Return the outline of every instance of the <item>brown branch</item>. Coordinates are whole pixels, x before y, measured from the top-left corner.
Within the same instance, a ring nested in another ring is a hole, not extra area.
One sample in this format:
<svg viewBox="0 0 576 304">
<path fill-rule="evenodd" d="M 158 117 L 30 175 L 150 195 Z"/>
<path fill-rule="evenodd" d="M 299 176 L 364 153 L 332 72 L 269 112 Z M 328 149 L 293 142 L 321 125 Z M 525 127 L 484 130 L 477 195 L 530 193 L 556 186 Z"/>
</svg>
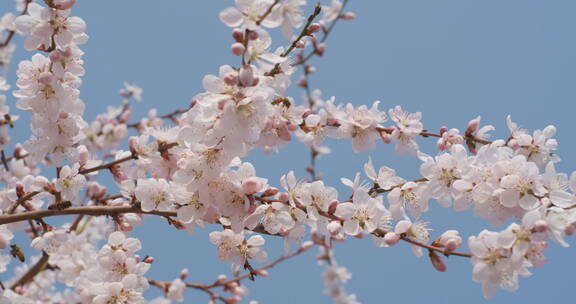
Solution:
<svg viewBox="0 0 576 304">
<path fill-rule="evenodd" d="M 253 271 L 257 273 L 262 271 L 273 267 L 281 262 L 307 251 L 314 246 L 307 246 L 305 247 L 301 247 L 297 250 L 288 254 L 281 256 L 275 260 L 270 263 L 260 267 Z M 207 285 L 208 288 L 211 288 L 219 286 L 225 286 L 235 282 L 237 282 L 250 277 L 254 272 L 247 272 L 246 274 L 240 275 L 228 280 L 220 282 L 221 281 L 217 281 L 211 284 Z M 188 284 L 192 284 L 194 283 L 186 283 Z"/>
<path fill-rule="evenodd" d="M 17 287 L 22 286 L 32 281 L 35 276 L 45 268 L 48 264 L 49 255 L 44 252 L 43 251 L 43 255 L 23 276 L 10 286 L 10 289 L 15 290 Z"/>
<path fill-rule="evenodd" d="M 9 31 L 8 30 L 8 34 L 4 42 L 0 43 L 0 48 L 4 48 L 5 47 L 10 43 L 13 38 L 15 34 L 15 31 L 13 30 Z M 28 7 L 31 2 L 33 2 L 33 0 L 26 0 L 24 9 L 21 13 L 20 15 L 24 15 L 27 14 L 28 10 Z"/>
<path fill-rule="evenodd" d="M 47 217 L 51 217 L 65 215 L 87 215 L 91 216 L 114 215 L 125 213 L 130 213 L 156 215 L 166 217 L 172 217 L 176 216 L 176 211 L 157 211 L 155 210 L 146 212 L 135 206 L 84 206 L 82 207 L 73 207 L 61 210 L 53 209 L 47 209 L 31 211 L 20 213 L 0 216 L 0 225 L 18 222 L 22 221 L 42 219 Z"/>
<path fill-rule="evenodd" d="M 298 36 L 291 44 L 287 50 L 283 52 L 280 56 L 283 57 L 287 57 L 294 49 L 300 40 L 306 36 L 311 35 L 309 28 L 315 18 L 320 14 L 321 10 L 320 2 L 315 7 L 314 12 L 308 17 L 307 21 L 302 30 Z M 269 76 L 273 76 L 281 72 L 280 63 L 276 63 L 272 70 L 266 73 Z"/>
<path fill-rule="evenodd" d="M 132 155 L 121 158 L 114 161 L 107 163 L 94 167 L 86 169 L 81 170 L 77 173 L 84 175 L 101 170 L 108 169 L 110 169 L 119 164 L 125 162 L 132 160 L 137 159 L 137 156 L 133 155 Z"/>
<path fill-rule="evenodd" d="M 40 193 L 39 191 L 33 191 L 23 196 L 16 200 L 8 210 L 7 213 L 9 214 L 13 214 L 18 207 L 19 206 L 25 202 L 32 198 Z"/>
<path fill-rule="evenodd" d="M 341 8 L 338 14 L 339 15 L 330 25 L 327 30 L 324 31 L 324 36 L 320 39 L 319 43 L 321 43 L 325 42 L 335 26 L 337 22 L 340 18 L 339 16 L 341 15 L 349 0 L 344 0 Z M 313 50 L 307 55 L 303 57 L 303 59 L 296 62 L 292 65 L 295 66 L 301 64 L 303 64 L 309 60 L 312 57 L 317 54 L 315 50 Z"/>
<path fill-rule="evenodd" d="M 260 16 L 256 22 L 256 25 L 260 25 L 268 16 L 272 11 L 275 6 L 281 1 L 279 0 L 275 0 L 272 4 L 262 16 Z"/>
<path fill-rule="evenodd" d="M 158 116 L 156 117 L 163 119 L 167 119 L 174 120 L 176 116 L 185 113 L 191 109 L 194 105 L 194 103 L 192 103 L 189 107 L 181 109 L 177 109 L 169 113 Z M 133 123 L 127 124 L 127 127 L 132 128 L 137 128 L 141 126 L 141 122 L 135 122 L 137 123 Z"/>
<path fill-rule="evenodd" d="M 190 283 L 186 283 L 186 287 L 194 288 L 202 291 L 208 294 L 212 300 L 218 299 L 224 303 L 229 303 L 229 301 L 225 298 L 219 295 L 215 292 L 211 290 L 206 285 Z M 170 286 L 171 282 L 167 282 L 155 280 L 148 280 L 148 283 L 151 285 L 159 288 L 166 293 L 168 290 Z"/>
</svg>

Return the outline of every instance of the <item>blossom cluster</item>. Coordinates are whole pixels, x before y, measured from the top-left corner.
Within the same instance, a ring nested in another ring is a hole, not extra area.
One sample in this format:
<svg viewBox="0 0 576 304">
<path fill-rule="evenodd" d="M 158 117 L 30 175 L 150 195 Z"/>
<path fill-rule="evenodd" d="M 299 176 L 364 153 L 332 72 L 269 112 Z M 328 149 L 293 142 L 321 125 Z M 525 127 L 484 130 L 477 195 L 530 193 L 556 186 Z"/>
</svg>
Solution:
<svg viewBox="0 0 576 304">
<path fill-rule="evenodd" d="M 14 276 L 0 301 L 54 303 L 146 303 L 143 293 L 151 285 L 162 288 L 165 296 L 149 303 L 184 302 L 184 288 L 202 289 L 211 299 L 235 304 L 248 294 L 240 279 L 264 275 L 265 271 L 254 266 L 267 260 L 265 235 L 283 238 L 289 257 L 309 248 L 308 238 L 321 248 L 321 258 L 328 263 L 325 271 L 326 293 L 337 303 L 360 303 L 354 294 L 347 294 L 342 286 L 351 275 L 332 258 L 332 242 L 368 235 L 377 247 L 391 247 L 401 241 L 409 242 L 418 258 L 427 251 L 431 264 L 440 272 L 448 269 L 441 255 L 471 257 L 473 280 L 482 284 L 485 297 L 493 296 L 497 286 L 512 291 L 518 289 L 518 276 L 529 276 L 529 269 L 546 263 L 543 253 L 551 239 L 567 247 L 564 237 L 576 230 L 576 172 L 569 176 L 555 171 L 557 145 L 554 125 L 530 133 L 508 118 L 509 138 L 489 140 L 493 126 L 480 126 L 480 116 L 470 121 L 465 130 L 443 127 L 436 133 L 425 130 L 421 112 L 410 112 L 398 105 L 382 111 L 380 100 L 368 105 L 336 102 L 335 96 L 323 101 L 318 90 L 310 92 L 308 76 L 315 69 L 305 61 L 312 56 L 323 56 L 326 46 L 323 42 L 337 20 L 353 20 L 354 14 L 343 11 L 347 1 L 332 0 L 329 5 L 315 7 L 306 19 L 306 0 L 238 0 L 219 14 L 221 21 L 232 29 L 232 53 L 239 57 L 240 65 L 222 65 L 217 74 L 203 76 L 203 92 L 195 95 L 188 107 L 160 116 L 155 109 L 137 123 L 129 123 L 132 113 L 130 100 L 141 101 L 142 88 L 126 83 L 121 92 L 122 104 L 99 115 L 90 123 L 83 119 L 84 106 L 79 89 L 84 74 L 81 45 L 87 41 L 86 25 L 81 18 L 69 16 L 75 0 L 45 0 L 44 5 L 28 0 L 18 2 L 22 16 L 6 15 L 0 20 L 0 29 L 23 34 L 25 49 L 39 52 L 18 65 L 15 95 L 17 108 L 31 113 L 32 136 L 24 145 L 17 144 L 11 157 L 2 156 L 1 180 L 7 185 L 0 193 L 0 251 L 11 245 L 14 258 L 19 256 L 13 241 L 15 232 L 24 231 L 31 237 L 31 247 L 43 253 L 28 265 L 16 267 Z M 318 178 L 311 167 L 312 178 L 297 178 L 292 170 L 276 181 L 257 175 L 255 165 L 242 159 L 257 147 L 268 153 L 279 151 L 295 138 L 311 151 L 313 162 L 317 155 L 331 152 L 325 139 L 350 139 L 353 151 L 358 153 L 377 148 L 377 143 L 394 144 L 396 154 L 411 154 L 421 161 L 419 178 L 407 180 L 385 165 L 377 169 L 370 158 L 364 166 L 365 180 L 359 172 L 353 179 L 341 178 L 346 191 L 340 191 Z M 154 259 L 140 256 L 141 242 L 129 233 L 142 223 L 145 215 L 164 217 L 170 225 L 192 233 L 198 227 L 216 228 L 208 235 L 218 258 L 231 264 L 234 279 L 219 278 L 212 284 L 186 284 L 187 270 L 172 282 L 158 282 L 145 277 Z M 458 252 L 464 241 L 457 230 L 447 230 L 434 239 L 425 218 L 432 200 L 456 211 L 470 210 L 494 226 L 512 222 L 500 232 L 485 230 L 467 240 L 471 253 Z M 9 142 L 8 128 L 18 117 L 9 113 L 5 95 L 0 95 L 0 150 Z M 305 70 L 297 84 L 307 90 L 303 102 L 287 94 L 299 66 Z M 46 216 L 77 214 L 75 221 L 60 227 L 47 224 Z M 437 137 L 434 156 L 420 150 L 419 138 Z M 273 48 L 271 29 L 279 26 L 289 45 Z M 112 174 L 116 192 L 97 180 L 105 169 Z M 9 255 L 0 255 L 0 272 L 6 271 L 13 260 Z M 9 62 L 11 50 L 0 47 L 0 63 Z M 212 290 L 220 286 L 231 296 L 227 299 Z M 0 78 L 0 92 L 10 90 L 4 79 Z M 56 176 L 43 172 L 45 167 L 56 167 Z M 49 288 L 57 283 L 67 286 L 61 289 Z"/>
</svg>

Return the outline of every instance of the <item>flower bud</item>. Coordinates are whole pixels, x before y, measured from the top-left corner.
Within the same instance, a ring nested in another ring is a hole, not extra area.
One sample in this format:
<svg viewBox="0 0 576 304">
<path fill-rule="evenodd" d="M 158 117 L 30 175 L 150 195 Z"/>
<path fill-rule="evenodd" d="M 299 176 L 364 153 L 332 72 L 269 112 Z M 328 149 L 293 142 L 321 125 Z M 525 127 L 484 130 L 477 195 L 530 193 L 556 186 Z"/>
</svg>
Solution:
<svg viewBox="0 0 576 304">
<path fill-rule="evenodd" d="M 130 150 L 133 155 L 137 155 L 138 145 L 138 138 L 134 136 L 131 136 L 128 141 L 129 147 Z"/>
<path fill-rule="evenodd" d="M 76 1 L 77 0 L 53 0 L 52 2 L 53 8 L 55 8 L 61 10 L 66 10 L 71 8 L 75 5 Z"/>
<path fill-rule="evenodd" d="M 326 45 L 323 43 L 319 43 L 321 44 L 316 45 L 315 50 L 315 54 L 316 52 L 319 56 L 323 56 L 323 55 L 325 51 Z"/>
<path fill-rule="evenodd" d="M 297 48 L 301 49 L 305 47 L 305 43 L 301 40 L 300 39 L 297 43 L 296 41 L 295 48 Z"/>
<path fill-rule="evenodd" d="M 440 256 L 435 252 L 430 250 L 429 253 L 429 257 L 432 264 L 435 269 L 440 272 L 444 272 L 447 270 L 447 266 L 446 265 Z"/>
<path fill-rule="evenodd" d="M 132 225 L 126 222 L 122 222 L 120 225 L 120 229 L 125 232 L 133 231 L 131 230 L 133 229 Z"/>
<path fill-rule="evenodd" d="M 308 27 L 307 32 L 309 35 L 317 32 L 321 29 L 321 25 L 317 23 L 313 23 Z"/>
<path fill-rule="evenodd" d="M 334 214 L 339 203 L 339 201 L 338 200 L 334 200 L 332 201 L 331 201 L 329 205 L 328 212 L 330 214 Z"/>
<path fill-rule="evenodd" d="M 81 167 L 85 166 L 89 158 L 89 154 L 88 150 L 85 145 L 80 145 L 77 149 L 78 151 L 79 163 Z"/>
<path fill-rule="evenodd" d="M 181 276 L 179 276 L 181 280 L 183 280 L 188 276 L 189 272 L 190 271 L 186 268 L 185 268 L 181 270 L 180 275 Z"/>
<path fill-rule="evenodd" d="M 387 232 L 384 237 L 384 241 L 387 245 L 392 246 L 396 244 L 400 239 L 400 235 L 397 234 L 393 232 Z"/>
<path fill-rule="evenodd" d="M 253 31 L 249 31 L 248 35 L 248 39 L 250 40 L 254 40 L 258 39 L 259 35 L 257 32 Z"/>
<path fill-rule="evenodd" d="M 242 30 L 237 28 L 232 31 L 232 35 L 233 39 L 237 42 L 243 42 L 244 38 L 243 37 L 244 35 Z"/>
<path fill-rule="evenodd" d="M 9 240 L 4 237 L 0 236 L 0 250 L 1 250 L 5 249 L 8 245 L 9 244 Z"/>
<path fill-rule="evenodd" d="M 147 256 L 143 261 L 144 263 L 148 263 L 149 264 L 153 263 L 155 259 L 153 257 L 149 256 Z"/>
<path fill-rule="evenodd" d="M 232 44 L 231 48 L 231 52 L 236 56 L 240 56 L 244 53 L 245 49 L 245 46 L 241 43 L 237 42 L 233 44 Z"/>
<path fill-rule="evenodd" d="M 263 196 L 271 196 L 276 195 L 279 191 L 278 189 L 274 187 L 271 187 L 267 189 L 263 192 Z"/>
<path fill-rule="evenodd" d="M 480 116 L 476 117 L 476 118 L 469 121 L 467 127 L 467 133 L 469 132 L 471 133 L 475 132 L 478 128 L 480 123 Z"/>
<path fill-rule="evenodd" d="M 448 128 L 446 126 L 442 126 L 439 131 L 440 135 L 444 134 L 447 130 L 448 132 Z"/>
<path fill-rule="evenodd" d="M 305 88 L 308 86 L 308 82 L 306 77 L 305 76 L 301 76 L 298 81 L 297 84 L 299 86 Z"/>
<path fill-rule="evenodd" d="M 451 239 L 449 240 L 448 240 L 444 246 L 445 246 L 445 251 L 448 252 L 452 252 L 457 249 L 460 245 L 460 243 L 455 239 Z"/>
<path fill-rule="evenodd" d="M 315 244 L 311 241 L 306 241 L 301 244 L 301 248 L 306 250 L 312 247 Z"/>
<path fill-rule="evenodd" d="M 356 17 L 355 13 L 351 12 L 347 12 L 339 16 L 340 19 L 347 20 L 352 20 L 356 18 Z"/>
<path fill-rule="evenodd" d="M 216 282 L 217 282 L 221 283 L 226 281 L 227 277 L 225 274 L 221 274 L 217 276 Z"/>
</svg>

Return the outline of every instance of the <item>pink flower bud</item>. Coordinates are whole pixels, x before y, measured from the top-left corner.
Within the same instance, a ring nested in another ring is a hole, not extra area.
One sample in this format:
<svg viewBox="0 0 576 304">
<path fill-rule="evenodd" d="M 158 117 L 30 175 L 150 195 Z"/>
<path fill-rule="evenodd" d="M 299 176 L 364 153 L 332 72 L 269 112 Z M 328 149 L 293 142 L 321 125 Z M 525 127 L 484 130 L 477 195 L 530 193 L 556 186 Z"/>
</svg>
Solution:
<svg viewBox="0 0 576 304">
<path fill-rule="evenodd" d="M 237 42 L 243 42 L 244 38 L 243 35 L 244 37 L 243 31 L 240 29 L 237 28 L 232 31 L 232 35 L 233 39 Z"/>
<path fill-rule="evenodd" d="M 123 112 L 119 118 L 119 121 L 123 123 L 127 122 L 130 118 L 131 114 L 131 111 L 129 110 L 127 110 Z"/>
<path fill-rule="evenodd" d="M 288 202 L 289 200 L 289 194 L 285 192 L 283 192 L 279 194 L 278 199 L 279 200 L 282 202 Z"/>
<path fill-rule="evenodd" d="M 305 43 L 301 40 L 300 40 L 295 44 L 295 48 L 297 48 L 301 49 L 305 47 Z"/>
<path fill-rule="evenodd" d="M 315 244 L 311 241 L 306 241 L 302 243 L 301 246 L 302 249 L 308 249 L 310 248 Z"/>
<path fill-rule="evenodd" d="M 458 241 L 455 239 L 451 239 L 447 241 L 445 245 L 445 251 L 448 252 L 452 252 L 457 249 L 460 245 Z"/>
<path fill-rule="evenodd" d="M 446 265 L 442 259 L 437 253 L 433 251 L 429 251 L 429 257 L 433 266 L 436 270 L 440 272 L 444 272 L 447 270 L 447 266 Z"/>
<path fill-rule="evenodd" d="M 39 74 L 38 79 L 39 82 L 45 85 L 49 85 L 52 82 L 53 78 L 53 77 L 52 73 L 48 72 L 43 72 Z"/>
<path fill-rule="evenodd" d="M 472 133 L 478 129 L 480 122 L 480 116 L 476 117 L 476 118 L 469 121 L 467 127 L 467 132 L 468 132 Z"/>
<path fill-rule="evenodd" d="M 446 126 L 442 126 L 439 131 L 440 135 L 444 134 L 447 130 L 448 132 L 448 128 Z"/>
<path fill-rule="evenodd" d="M 297 84 L 299 86 L 305 88 L 308 86 L 308 82 L 306 77 L 305 76 L 301 76 L 298 81 Z"/>
<path fill-rule="evenodd" d="M 545 232 L 547 229 L 548 231 L 548 225 L 546 221 L 542 220 L 537 220 L 534 224 L 533 230 L 535 231 L 533 232 Z"/>
<path fill-rule="evenodd" d="M 66 10 L 71 8 L 75 5 L 76 1 L 77 0 L 53 0 L 52 3 L 54 8 L 61 10 Z"/>
<path fill-rule="evenodd" d="M 101 192 L 102 192 L 102 188 L 104 188 L 104 192 L 106 187 L 101 187 L 97 182 L 93 182 L 91 183 L 90 183 L 87 189 L 88 195 L 88 196 L 93 197 L 99 197 Z"/>
<path fill-rule="evenodd" d="M 278 189 L 274 187 L 269 187 L 271 188 L 266 189 L 263 194 L 263 196 L 271 196 L 276 195 L 279 191 Z"/>
<path fill-rule="evenodd" d="M 233 294 L 242 298 L 243 297 L 246 295 L 246 291 L 243 289 L 245 288 L 237 287 L 231 290 Z"/>
<path fill-rule="evenodd" d="M 307 74 L 315 73 L 316 72 L 316 68 L 314 66 L 310 65 L 306 65 L 305 70 Z"/>
<path fill-rule="evenodd" d="M 355 13 L 351 12 L 347 12 L 343 14 L 338 17 L 344 20 L 352 20 L 356 18 L 356 17 Z"/>
<path fill-rule="evenodd" d="M 256 274 L 259 276 L 266 277 L 269 275 L 268 271 L 267 271 L 263 269 L 259 270 L 256 270 Z"/>
<path fill-rule="evenodd" d="M 133 228 L 132 225 L 126 222 L 122 222 L 120 225 L 120 229 L 123 231 L 127 232 L 132 231 Z"/>
<path fill-rule="evenodd" d="M 245 46 L 241 43 L 237 42 L 233 44 L 232 44 L 231 48 L 231 52 L 235 55 L 237 56 L 241 56 L 244 52 L 245 50 Z"/>
<path fill-rule="evenodd" d="M 332 221 L 327 225 L 327 229 L 331 235 L 336 235 L 340 233 L 342 229 L 342 226 L 339 221 Z"/>
<path fill-rule="evenodd" d="M 329 205 L 328 212 L 330 214 L 334 214 L 339 203 L 339 201 L 338 200 L 334 200 L 332 201 L 331 201 Z"/>
<path fill-rule="evenodd" d="M 242 182 L 242 188 L 245 194 L 253 194 L 259 191 L 262 186 L 262 185 L 261 181 L 254 177 L 252 177 Z"/>
<path fill-rule="evenodd" d="M 89 158 L 89 154 L 88 150 L 85 145 L 81 145 L 77 148 L 78 152 L 79 162 L 80 166 L 85 166 Z"/>
<path fill-rule="evenodd" d="M 259 35 L 257 32 L 253 31 L 249 31 L 248 36 L 249 40 L 254 40 L 258 39 Z"/>
<path fill-rule="evenodd" d="M 326 46 L 324 43 L 321 43 L 317 45 L 316 44 L 315 51 L 319 56 L 323 56 L 324 52 L 325 52 Z"/>
<path fill-rule="evenodd" d="M 189 270 L 186 268 L 185 268 L 181 270 L 180 275 L 181 276 L 179 276 L 181 280 L 184 280 L 189 274 Z"/>
<path fill-rule="evenodd" d="M 17 195 L 19 198 L 25 195 L 24 187 L 22 183 L 21 182 L 17 182 L 15 186 Z"/>
<path fill-rule="evenodd" d="M 308 27 L 307 32 L 309 34 L 315 33 L 321 30 L 321 25 L 317 23 L 313 23 Z"/>
<path fill-rule="evenodd" d="M 153 263 L 155 259 L 153 257 L 149 256 L 147 256 L 143 261 L 144 263 L 148 263 L 149 264 Z"/>
<path fill-rule="evenodd" d="M 217 282 L 221 283 L 226 281 L 227 277 L 226 275 L 222 274 L 221 274 L 217 276 L 216 282 Z"/>
<path fill-rule="evenodd" d="M 393 232 L 387 232 L 384 237 L 384 241 L 387 245 L 392 246 L 396 244 L 400 239 L 400 235 L 397 234 Z"/>
<path fill-rule="evenodd" d="M 1 250 L 5 249 L 8 245 L 9 244 L 9 240 L 3 237 L 0 237 L 0 250 Z"/>
<path fill-rule="evenodd" d="M 130 150 L 132 154 L 136 155 L 137 154 L 138 146 L 138 138 L 134 136 L 131 136 L 128 141 L 129 147 Z"/>
<path fill-rule="evenodd" d="M 254 81 L 254 75 L 252 70 L 250 66 L 246 65 L 240 69 L 239 75 L 239 79 L 243 86 L 252 86 L 252 85 Z"/>
</svg>

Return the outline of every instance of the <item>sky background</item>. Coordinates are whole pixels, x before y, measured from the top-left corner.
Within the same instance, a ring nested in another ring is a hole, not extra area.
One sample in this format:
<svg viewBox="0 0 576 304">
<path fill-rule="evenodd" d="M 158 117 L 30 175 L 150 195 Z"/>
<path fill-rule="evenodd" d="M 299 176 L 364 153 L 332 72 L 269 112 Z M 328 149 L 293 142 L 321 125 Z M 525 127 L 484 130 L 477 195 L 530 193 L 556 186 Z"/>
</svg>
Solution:
<svg viewBox="0 0 576 304">
<path fill-rule="evenodd" d="M 340 22 L 328 41 L 325 56 L 311 60 L 318 70 L 310 79 L 310 87 L 322 89 L 324 97 L 336 96 L 336 101 L 368 104 L 381 99 L 381 110 L 400 105 L 411 112 L 422 111 L 424 127 L 434 132 L 443 125 L 464 129 L 470 119 L 482 115 L 482 123 L 496 126 L 495 138 L 507 137 L 505 116 L 512 113 L 514 121 L 531 130 L 554 124 L 558 129 L 557 138 L 560 144 L 558 170 L 569 173 L 576 168 L 575 114 L 576 86 L 576 44 L 574 40 L 576 2 L 571 0 L 540 1 L 530 0 L 449 0 L 372 1 L 350 0 L 349 9 L 358 15 L 356 20 Z M 125 80 L 144 88 L 143 102 L 135 106 L 134 121 L 155 107 L 161 114 L 187 106 L 193 95 L 202 92 L 201 80 L 207 74 L 217 74 L 220 64 L 238 64 L 239 59 L 230 53 L 231 31 L 218 20 L 218 13 L 234 1 L 159 1 L 113 0 L 85 1 L 80 0 L 72 12 L 87 21 L 90 41 L 83 46 L 86 74 L 83 78 L 82 97 L 87 106 L 85 118 L 88 122 L 109 105 L 120 104 L 118 92 Z M 338 263 L 349 268 L 354 276 L 344 287 L 363 303 L 398 302 L 463 303 L 531 303 L 572 298 L 576 251 L 552 243 L 547 253 L 549 264 L 535 269 L 533 277 L 520 279 L 520 289 L 515 294 L 500 290 L 490 302 L 483 299 L 480 286 L 471 280 L 471 264 L 467 258 L 450 257 L 446 274 L 435 272 L 427 258 L 416 258 L 405 243 L 389 248 L 377 248 L 366 238 L 336 244 L 335 256 Z M 229 273 L 229 265 L 217 259 L 215 247 L 209 243 L 207 234 L 216 227 L 199 228 L 193 235 L 174 230 L 163 221 L 151 218 L 133 232 L 144 242 L 142 254 L 154 256 L 156 261 L 147 275 L 150 279 L 173 280 L 184 266 L 190 270 L 189 281 L 209 283 L 220 273 Z M 256 284 L 248 282 L 251 299 L 264 303 L 330 303 L 331 299 L 323 295 L 322 267 L 317 265 L 314 250 L 270 269 L 270 277 L 257 279 Z M 371 155 L 377 168 L 384 164 L 395 169 L 405 179 L 418 178 L 419 161 L 413 156 L 396 157 L 391 146 L 380 143 L 377 150 L 354 155 L 349 141 L 328 142 L 334 152 L 319 159 L 318 166 L 327 184 L 337 187 L 343 198 L 350 193 L 339 181 L 340 177 L 353 178 Z M 281 175 L 294 168 L 298 177 L 308 177 L 304 171 L 310 156 L 302 144 L 295 142 L 278 154 L 267 155 L 255 150 L 247 159 L 255 164 L 258 174 L 277 186 Z M 436 237 L 447 229 L 459 229 L 466 238 L 484 229 L 495 229 L 483 220 L 472 217 L 471 211 L 457 213 L 431 203 L 431 210 L 423 219 L 431 222 L 432 236 Z M 268 237 L 266 247 L 272 260 L 283 252 L 281 240 Z M 33 55 L 19 46 L 9 80 L 13 85 L 16 63 Z M 201 291 L 189 290 L 185 303 L 205 302 L 207 298 Z M 25 140 L 29 128 L 21 122 L 12 134 L 15 139 Z M 421 148 L 428 153 L 435 153 L 434 140 L 420 138 Z M 0 14 L 12 8 L 12 1 L 2 0 Z M 297 100 L 301 100 L 298 88 L 289 91 Z M 288 45 L 282 38 L 275 40 L 275 46 Z M 152 286 L 147 295 L 152 297 L 159 294 Z"/>
</svg>

